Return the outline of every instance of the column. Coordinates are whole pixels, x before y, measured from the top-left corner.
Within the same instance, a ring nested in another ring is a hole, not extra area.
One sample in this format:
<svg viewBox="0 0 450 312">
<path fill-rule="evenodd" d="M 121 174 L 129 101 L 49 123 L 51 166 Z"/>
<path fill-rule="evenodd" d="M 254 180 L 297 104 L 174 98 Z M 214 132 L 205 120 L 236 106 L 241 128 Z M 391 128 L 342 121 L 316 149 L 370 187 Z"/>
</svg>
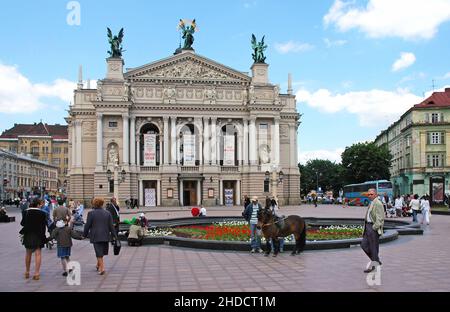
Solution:
<svg viewBox="0 0 450 312">
<path fill-rule="evenodd" d="M 180 180 L 179 183 L 179 198 L 180 206 L 184 206 L 183 195 L 183 180 Z"/>
<path fill-rule="evenodd" d="M 82 122 L 80 121 L 76 121 L 75 126 L 76 124 L 76 138 L 77 142 L 76 147 L 76 165 L 77 167 L 81 167 L 82 157 L 82 146 L 81 142 L 82 134 L 82 130 L 81 125 L 82 127 Z"/>
<path fill-rule="evenodd" d="M 164 139 L 163 137 L 164 143 L 164 153 L 163 151 L 164 159 L 163 164 L 165 165 L 169 164 L 169 121 L 168 123 L 169 117 L 165 116 L 163 117 L 164 125 Z"/>
<path fill-rule="evenodd" d="M 243 136 L 244 134 L 243 143 L 243 163 L 244 165 L 248 165 L 249 158 L 248 155 L 248 145 L 249 147 L 248 138 L 248 130 L 249 132 L 248 125 L 248 121 L 247 119 L 243 119 L 244 129 L 244 131 Z"/>
<path fill-rule="evenodd" d="M 161 188 L 161 180 L 157 180 L 157 206 L 161 206 L 161 197 L 162 193 Z"/>
<path fill-rule="evenodd" d="M 163 146 L 161 141 L 162 135 L 160 134 L 156 136 L 159 136 L 159 157 L 160 163 L 159 161 L 160 167 L 163 163 Z"/>
<path fill-rule="evenodd" d="M 170 117 L 171 121 L 171 138 L 170 136 L 171 144 L 171 164 L 176 164 L 176 159 L 177 155 L 176 150 L 177 145 L 176 126 L 176 117 Z"/>
<path fill-rule="evenodd" d="M 197 181 L 197 205 L 201 205 L 201 181 L 199 181 L 201 180 Z"/>
<path fill-rule="evenodd" d="M 198 139 L 198 146 L 199 152 L 197 157 L 198 157 L 200 167 L 203 163 L 203 143 L 202 145 L 203 140 L 203 136 L 201 135 L 203 132 L 203 130 L 202 119 L 198 118 L 195 118 L 194 123 L 196 127 L 198 130 L 198 134 L 195 135 L 195 138 L 196 142 Z M 195 130 L 194 129 L 194 134 L 195 134 Z"/>
<path fill-rule="evenodd" d="M 219 204 L 222 205 L 223 205 L 223 180 L 220 179 L 219 182 Z"/>
<path fill-rule="evenodd" d="M 136 117 L 134 116 L 132 116 L 130 120 L 130 161 L 131 165 L 135 165 L 136 163 L 136 132 L 135 125 Z"/>
<path fill-rule="evenodd" d="M 140 144 L 140 140 L 141 136 L 140 133 L 136 141 L 136 147 L 137 161 L 137 165 L 140 166 L 141 164 L 140 157 L 141 159 Z"/>
<path fill-rule="evenodd" d="M 255 165 L 257 163 L 256 150 L 257 152 L 256 135 L 256 118 L 251 118 L 250 120 L 249 133 L 249 157 L 250 163 L 251 165 Z"/>
<path fill-rule="evenodd" d="M 103 114 L 99 113 L 97 115 L 97 165 L 100 166 L 102 165 L 103 161 L 103 126 L 102 124 Z"/>
<path fill-rule="evenodd" d="M 128 115 L 124 115 L 126 114 L 122 115 L 123 121 L 123 163 L 125 164 L 129 164 L 129 119 Z"/>
<path fill-rule="evenodd" d="M 239 180 L 237 180 L 236 183 L 236 205 L 241 205 L 241 190 L 240 185 L 241 181 Z"/>
<path fill-rule="evenodd" d="M 72 121 L 71 126 L 71 166 L 72 168 L 76 166 L 77 162 L 76 164 L 76 122 L 74 121 Z"/>
<path fill-rule="evenodd" d="M 141 180 L 139 180 L 139 195 L 138 193 L 139 199 L 139 206 L 142 207 L 144 206 L 144 196 L 143 181 Z"/>
<path fill-rule="evenodd" d="M 279 120 L 280 119 L 276 118 L 274 120 L 274 128 L 272 140 L 273 152 L 273 163 L 278 166 L 279 165 L 280 153 L 280 147 L 279 136 L 280 138 L 279 131 Z"/>
<path fill-rule="evenodd" d="M 290 128 L 290 167 L 293 168 L 297 166 L 296 162 L 295 151 L 295 145 L 296 147 L 295 140 L 296 136 L 295 125 L 291 125 Z"/>
<path fill-rule="evenodd" d="M 243 139 L 242 135 L 238 135 L 237 145 L 237 155 L 238 165 L 239 167 L 242 163 L 242 158 L 243 160 L 242 153 L 243 148 L 242 147 Z"/>
<path fill-rule="evenodd" d="M 210 145 L 211 151 L 211 160 L 213 165 L 217 164 L 217 157 L 216 153 L 217 149 L 216 147 L 217 143 L 216 124 L 216 118 L 211 118 L 211 147 Z"/>
<path fill-rule="evenodd" d="M 204 163 L 205 165 L 209 165 L 209 162 L 211 158 L 210 155 L 210 146 L 209 131 L 210 127 L 209 124 L 209 120 L 210 119 L 206 118 L 202 121 L 204 121 L 204 130 L 203 134 L 204 138 L 203 140 L 204 146 L 203 150 L 204 154 Z"/>
</svg>

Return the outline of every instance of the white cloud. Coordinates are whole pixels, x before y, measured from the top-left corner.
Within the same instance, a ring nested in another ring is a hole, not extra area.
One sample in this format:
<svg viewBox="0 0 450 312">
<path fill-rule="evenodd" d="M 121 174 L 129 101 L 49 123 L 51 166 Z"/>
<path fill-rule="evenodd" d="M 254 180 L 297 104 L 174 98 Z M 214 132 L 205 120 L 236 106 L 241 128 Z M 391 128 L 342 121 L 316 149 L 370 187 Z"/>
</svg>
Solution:
<svg viewBox="0 0 450 312">
<path fill-rule="evenodd" d="M 285 43 L 275 43 L 275 48 L 279 53 L 284 54 L 292 52 L 298 53 L 296 52 L 302 52 L 310 50 L 314 48 L 314 46 L 310 44 L 306 43 L 295 42 L 291 40 Z"/>
<path fill-rule="evenodd" d="M 417 72 L 419 73 L 414 73 L 411 75 L 406 76 L 401 79 L 398 83 L 398 84 L 402 84 L 410 81 L 421 80 L 426 78 L 427 76 L 428 75 L 422 72 Z"/>
<path fill-rule="evenodd" d="M 416 59 L 415 55 L 413 53 L 407 52 L 402 52 L 400 58 L 397 60 L 396 60 L 392 66 L 392 71 L 395 72 L 406 68 L 409 67 L 415 63 Z"/>
<path fill-rule="evenodd" d="M 71 101 L 76 84 L 70 81 L 63 79 L 56 79 L 52 84 L 45 84 L 41 83 L 35 84 L 32 83 L 13 66 L 4 65 L 0 63 L 0 113 L 31 113 L 36 111 L 45 107 L 45 105 L 42 101 L 42 98 L 49 97 L 59 98 L 61 100 L 67 102 Z"/>
<path fill-rule="evenodd" d="M 391 91 L 377 90 L 349 92 L 344 94 L 334 94 L 330 91 L 326 89 L 320 89 L 312 93 L 304 89 L 300 90 L 296 93 L 297 101 L 300 103 L 304 102 L 309 106 L 327 113 L 345 112 L 356 115 L 361 126 L 368 127 L 381 127 L 386 126 L 396 120 L 407 110 L 414 105 L 421 102 L 423 99 L 411 93 L 408 90 L 399 88 L 395 91 Z"/>
<path fill-rule="evenodd" d="M 399 37 L 406 40 L 429 39 L 433 38 L 437 32 L 440 25 L 445 22 L 450 20 L 450 1 L 446 0 L 379 0 L 369 0 L 366 7 L 358 7 L 354 1 L 350 2 L 345 2 L 341 0 L 336 0 L 323 19 L 325 26 L 332 24 L 336 26 L 338 30 L 344 32 L 355 28 L 373 38 L 394 37 Z"/>
<path fill-rule="evenodd" d="M 338 46 L 342 46 L 346 44 L 348 42 L 345 40 L 337 40 L 333 41 L 327 38 L 323 38 L 325 39 L 323 40 L 327 48 L 337 47 Z"/>
<path fill-rule="evenodd" d="M 304 165 L 308 160 L 319 159 L 329 160 L 333 162 L 340 163 L 341 161 L 341 155 L 344 151 L 346 149 L 342 148 L 337 148 L 339 149 L 331 150 L 322 150 L 304 151 L 300 151 L 299 149 L 298 155 L 298 159 L 300 163 Z"/>
</svg>

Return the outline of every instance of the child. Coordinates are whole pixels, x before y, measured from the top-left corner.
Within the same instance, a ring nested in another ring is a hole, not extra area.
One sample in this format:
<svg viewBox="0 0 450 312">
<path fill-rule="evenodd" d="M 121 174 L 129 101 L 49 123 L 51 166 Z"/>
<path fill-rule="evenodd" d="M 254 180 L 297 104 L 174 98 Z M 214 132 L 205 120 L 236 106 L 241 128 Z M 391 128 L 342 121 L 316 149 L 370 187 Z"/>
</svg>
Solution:
<svg viewBox="0 0 450 312">
<path fill-rule="evenodd" d="M 72 270 L 67 271 L 67 266 L 70 259 L 72 242 L 72 238 L 77 239 L 83 239 L 80 235 L 70 227 L 68 225 L 64 220 L 60 220 L 56 222 L 56 227 L 51 234 L 50 239 L 56 239 L 57 243 L 57 257 L 61 259 L 63 270 L 63 276 L 67 276 Z"/>
</svg>

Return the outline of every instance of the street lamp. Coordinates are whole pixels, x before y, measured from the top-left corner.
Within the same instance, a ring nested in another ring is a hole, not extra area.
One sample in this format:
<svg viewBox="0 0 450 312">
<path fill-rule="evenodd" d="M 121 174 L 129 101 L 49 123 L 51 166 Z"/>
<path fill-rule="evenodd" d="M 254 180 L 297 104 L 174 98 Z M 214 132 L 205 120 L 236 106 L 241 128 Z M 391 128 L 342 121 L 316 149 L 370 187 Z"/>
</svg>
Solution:
<svg viewBox="0 0 450 312">
<path fill-rule="evenodd" d="M 277 191 L 278 185 L 282 183 L 283 182 L 284 174 L 281 170 L 277 172 L 278 168 L 278 166 L 274 165 L 271 168 L 271 172 L 267 171 L 265 173 L 265 179 L 266 181 L 270 181 L 272 185 L 272 197 L 277 197 Z M 278 176 L 277 178 L 277 174 L 278 172 Z"/>
<path fill-rule="evenodd" d="M 119 194 L 118 192 L 119 184 L 125 181 L 126 177 L 126 171 L 123 169 L 116 163 L 113 168 L 114 168 L 114 175 L 113 177 L 113 173 L 109 168 L 106 173 L 109 183 L 113 178 L 114 184 L 114 199 L 115 197 L 118 202 L 119 200 Z M 120 172 L 120 180 L 119 177 L 119 170 Z"/>
<path fill-rule="evenodd" d="M 322 175 L 322 174 L 317 171 L 316 172 L 316 192 L 319 192 L 318 179 L 318 177 Z"/>
</svg>

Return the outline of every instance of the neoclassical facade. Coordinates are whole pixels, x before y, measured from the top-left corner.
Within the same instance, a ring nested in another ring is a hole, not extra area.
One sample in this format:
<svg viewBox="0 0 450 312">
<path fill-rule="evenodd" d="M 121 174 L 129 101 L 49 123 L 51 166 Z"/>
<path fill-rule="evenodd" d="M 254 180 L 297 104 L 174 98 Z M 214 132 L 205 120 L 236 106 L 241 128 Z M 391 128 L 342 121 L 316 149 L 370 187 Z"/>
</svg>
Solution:
<svg viewBox="0 0 450 312">
<path fill-rule="evenodd" d="M 83 89 L 83 84 L 79 83 L 67 120 L 69 127 L 69 196 L 87 203 L 95 196 L 112 197 L 117 187 L 120 203 L 130 198 L 137 199 L 140 206 L 241 205 L 243 195 L 264 197 L 272 194 L 276 185 L 279 201 L 285 205 L 297 205 L 300 201 L 300 177 L 297 162 L 297 132 L 300 116 L 296 110 L 296 100 L 292 92 L 290 80 L 287 94 L 280 94 L 279 86 L 270 83 L 268 77 L 268 64 L 256 63 L 251 66 L 252 76 L 223 65 L 197 54 L 192 50 L 183 50 L 173 56 L 123 72 L 123 58 L 107 58 L 107 76 L 97 82 L 97 89 Z M 275 184 L 268 181 L 274 171 L 278 174 Z"/>
</svg>

